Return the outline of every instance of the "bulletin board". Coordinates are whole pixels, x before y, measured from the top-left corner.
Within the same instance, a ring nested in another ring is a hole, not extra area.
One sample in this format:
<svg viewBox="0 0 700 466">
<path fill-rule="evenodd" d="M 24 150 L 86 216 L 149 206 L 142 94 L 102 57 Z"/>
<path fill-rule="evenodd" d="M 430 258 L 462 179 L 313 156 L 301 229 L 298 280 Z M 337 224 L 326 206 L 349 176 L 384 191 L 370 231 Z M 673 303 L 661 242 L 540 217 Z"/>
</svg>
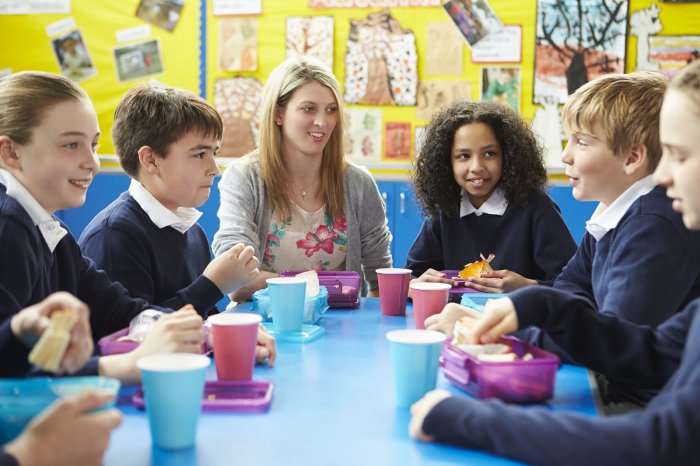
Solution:
<svg viewBox="0 0 700 466">
<path fill-rule="evenodd" d="M 257 30 L 256 67 L 249 71 L 223 71 L 219 65 L 219 22 L 226 17 L 213 15 L 212 0 L 183 0 L 182 9 L 172 32 L 149 23 L 134 15 L 142 0 L 100 1 L 72 0 L 70 14 L 0 15 L 0 70 L 18 71 L 31 69 L 61 72 L 46 27 L 70 16 L 81 33 L 97 74 L 80 82 L 94 102 L 103 134 L 98 151 L 102 154 L 114 153 L 109 131 L 115 106 L 126 90 L 137 83 L 154 79 L 173 86 L 189 89 L 213 101 L 216 80 L 240 76 L 254 78 L 262 85 L 270 71 L 285 58 L 285 32 L 287 16 L 333 16 L 333 70 L 343 87 L 345 80 L 345 66 L 346 44 L 351 20 L 360 20 L 381 8 L 347 8 L 317 9 L 308 7 L 309 0 L 262 0 L 262 14 L 245 16 L 254 20 Z M 533 74 L 537 17 L 536 0 L 489 0 L 489 4 L 504 25 L 520 25 L 522 37 L 521 61 L 517 63 L 474 63 L 471 46 L 464 40 L 462 46 L 463 67 L 460 74 L 428 74 L 425 57 L 441 53 L 434 49 L 428 50 L 427 36 L 431 23 L 443 23 L 445 28 L 456 28 L 442 7 L 390 7 L 390 15 L 405 29 L 410 29 L 415 36 L 418 80 L 471 81 L 470 99 L 481 98 L 480 80 L 485 66 L 510 66 L 518 68 L 520 81 L 519 110 L 530 121 L 540 107 L 533 103 Z M 628 18 L 639 10 L 657 5 L 665 36 L 700 36 L 700 3 L 654 2 L 650 0 L 628 0 Z M 156 39 L 159 44 L 163 73 L 120 82 L 114 55 L 114 48 Z M 381 121 L 408 125 L 413 139 L 417 128 L 427 124 L 427 118 L 420 116 L 414 106 L 380 106 L 348 105 L 349 108 L 374 108 L 381 112 Z M 405 175 L 411 161 L 389 162 L 383 159 L 380 163 L 369 165 L 374 174 Z M 636 64 L 637 38 L 627 30 L 625 71 L 634 71 Z M 150 34 L 146 37 L 119 42 L 117 32 L 149 24 Z M 412 140 L 410 157 L 414 157 Z"/>
</svg>

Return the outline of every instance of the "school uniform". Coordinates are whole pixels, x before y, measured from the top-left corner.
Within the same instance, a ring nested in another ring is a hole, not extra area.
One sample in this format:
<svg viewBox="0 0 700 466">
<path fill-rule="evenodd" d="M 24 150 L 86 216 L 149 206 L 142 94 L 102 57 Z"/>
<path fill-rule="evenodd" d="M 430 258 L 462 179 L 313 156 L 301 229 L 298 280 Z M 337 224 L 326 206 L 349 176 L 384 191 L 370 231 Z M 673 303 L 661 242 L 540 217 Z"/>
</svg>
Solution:
<svg viewBox="0 0 700 466">
<path fill-rule="evenodd" d="M 0 377 L 10 377 L 16 374 L 25 374 L 30 368 L 28 360 L 29 350 L 11 331 L 10 323 L 11 319 L 8 318 L 0 324 L 0 353 L 2 356 L 0 359 Z"/>
<path fill-rule="evenodd" d="M 203 229 L 197 222 L 202 213 L 194 209 L 179 208 L 177 214 L 166 208 L 136 180 L 132 180 L 128 192 L 123 193 L 92 220 L 80 236 L 79 244 L 84 254 L 91 259 L 113 279 L 125 286 L 131 295 L 167 308 L 178 309 L 187 304 L 192 304 L 197 311 L 204 316 L 213 309 L 223 295 L 217 286 L 202 274 L 211 259 L 209 244 Z"/>
<path fill-rule="evenodd" d="M 501 190 L 497 188 L 478 210 L 473 206 L 464 193 L 458 213 L 457 208 L 450 218 L 443 212 L 432 218 L 426 219 L 418 236 L 409 250 L 406 266 L 417 278 L 429 269 L 442 270 L 460 270 L 468 263 L 479 260 L 481 253 L 485 257 L 494 252 L 495 257 L 490 264 L 495 269 L 508 269 L 525 277 L 550 284 L 576 251 L 576 245 L 562 218 L 558 207 L 544 191 L 535 190 L 526 204 L 509 204 Z"/>
<path fill-rule="evenodd" d="M 663 388 L 645 409 L 606 418 L 587 417 L 580 414 L 553 412 L 544 407 L 524 408 L 490 400 L 477 400 L 455 397 L 439 402 L 424 420 L 423 431 L 440 441 L 472 448 L 478 448 L 533 464 L 604 465 L 656 465 L 660 464 L 693 465 L 700 463 L 700 399 L 697 394 L 700 378 L 700 318 L 696 318 L 700 309 L 700 300 L 693 301 L 683 310 L 656 328 L 632 324 L 615 316 L 594 312 L 588 301 L 552 288 L 532 287 L 516 291 L 510 296 L 516 306 L 520 326 L 534 325 L 546 329 L 556 342 L 591 368 L 616 375 L 619 379 L 638 386 Z"/>
<path fill-rule="evenodd" d="M 97 269 L 92 261 L 83 255 L 76 241 L 57 218 L 48 214 L 23 186 L 7 171 L 0 169 L 0 323 L 6 322 L 10 317 L 24 308 L 37 303 L 56 291 L 69 292 L 87 304 L 90 310 L 90 321 L 92 333 L 95 340 L 128 326 L 131 319 L 146 309 L 156 307 L 141 299 L 132 299 L 121 284 L 111 281 L 105 272 Z"/>
</svg>

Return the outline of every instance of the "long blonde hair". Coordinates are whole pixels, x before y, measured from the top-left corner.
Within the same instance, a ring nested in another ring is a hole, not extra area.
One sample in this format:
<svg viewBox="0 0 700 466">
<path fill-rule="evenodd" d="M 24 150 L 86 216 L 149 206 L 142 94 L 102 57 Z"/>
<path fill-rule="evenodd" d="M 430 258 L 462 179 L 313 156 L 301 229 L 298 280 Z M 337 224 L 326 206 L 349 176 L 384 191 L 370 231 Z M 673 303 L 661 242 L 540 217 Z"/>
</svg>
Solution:
<svg viewBox="0 0 700 466">
<path fill-rule="evenodd" d="M 334 218 L 344 213 L 344 172 L 345 168 L 344 149 L 344 127 L 345 123 L 339 82 L 324 63 L 308 57 L 295 57 L 287 60 L 272 71 L 264 88 L 261 105 L 262 110 L 259 148 L 252 154 L 259 162 L 269 204 L 281 219 L 288 217 L 290 212 L 290 201 L 286 193 L 287 175 L 282 156 L 282 130 L 275 122 L 276 107 L 285 108 L 295 91 L 301 86 L 309 82 L 315 81 L 329 88 L 335 96 L 338 107 L 338 120 L 336 126 L 323 150 L 323 156 L 321 166 L 321 184 L 320 193 L 326 205 L 326 212 Z"/>
</svg>

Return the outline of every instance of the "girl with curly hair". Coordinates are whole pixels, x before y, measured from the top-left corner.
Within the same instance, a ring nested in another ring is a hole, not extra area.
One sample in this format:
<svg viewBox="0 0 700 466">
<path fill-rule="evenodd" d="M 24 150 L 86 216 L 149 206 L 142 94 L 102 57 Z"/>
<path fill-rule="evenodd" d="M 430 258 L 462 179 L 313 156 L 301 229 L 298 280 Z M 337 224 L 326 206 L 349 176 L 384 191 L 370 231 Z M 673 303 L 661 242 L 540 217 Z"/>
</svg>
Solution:
<svg viewBox="0 0 700 466">
<path fill-rule="evenodd" d="M 494 102 L 457 101 L 445 107 L 434 115 L 427 129 L 415 168 L 414 183 L 417 197 L 427 218 L 408 254 L 407 266 L 420 281 L 452 282 L 441 270 L 458 269 L 484 255 L 495 253 L 495 258 L 490 262 L 495 271 L 471 279 L 470 286 L 483 292 L 506 292 L 542 281 L 553 281 L 577 249 L 576 245 L 562 218 L 558 207 L 545 192 L 547 177 L 540 146 L 526 122 L 510 107 Z"/>
</svg>

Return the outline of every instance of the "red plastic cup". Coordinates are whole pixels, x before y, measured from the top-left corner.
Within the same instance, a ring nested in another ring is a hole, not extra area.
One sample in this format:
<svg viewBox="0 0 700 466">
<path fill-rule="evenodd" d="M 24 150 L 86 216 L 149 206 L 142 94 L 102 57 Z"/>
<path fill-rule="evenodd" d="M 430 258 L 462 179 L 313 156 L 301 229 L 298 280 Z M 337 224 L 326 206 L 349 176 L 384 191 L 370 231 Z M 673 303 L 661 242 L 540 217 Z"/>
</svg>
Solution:
<svg viewBox="0 0 700 466">
<path fill-rule="evenodd" d="M 411 273 L 411 269 L 393 268 L 383 268 L 376 270 L 378 278 L 380 301 L 380 306 L 382 315 L 391 316 L 404 316 L 405 312 Z"/>
<path fill-rule="evenodd" d="M 211 328 L 213 340 L 213 348 L 218 380 L 252 380 L 253 369 L 255 364 L 255 357 L 258 328 L 262 318 L 258 314 L 228 312 L 212 316 L 208 320 L 211 324 Z"/>
<path fill-rule="evenodd" d="M 424 322 L 430 316 L 440 313 L 447 303 L 449 292 L 451 285 L 446 283 L 419 282 L 409 285 L 412 292 L 413 307 L 416 329 L 425 329 Z"/>
</svg>

